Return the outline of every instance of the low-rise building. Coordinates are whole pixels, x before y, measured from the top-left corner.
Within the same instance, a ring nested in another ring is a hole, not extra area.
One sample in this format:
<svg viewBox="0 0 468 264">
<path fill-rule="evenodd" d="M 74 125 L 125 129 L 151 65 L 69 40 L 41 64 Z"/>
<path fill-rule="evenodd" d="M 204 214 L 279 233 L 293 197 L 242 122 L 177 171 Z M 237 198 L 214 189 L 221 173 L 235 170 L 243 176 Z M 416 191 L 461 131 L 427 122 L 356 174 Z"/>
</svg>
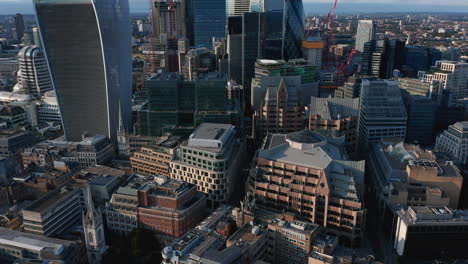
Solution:
<svg viewBox="0 0 468 264">
<path fill-rule="evenodd" d="M 465 249 L 468 242 L 468 211 L 453 210 L 446 207 L 430 207 L 424 206 L 420 207 L 416 206 L 397 212 L 397 220 L 395 238 L 393 246 L 399 256 L 403 256 L 412 259 L 430 259 L 445 258 L 447 259 L 468 258 L 468 251 Z"/>
<path fill-rule="evenodd" d="M 27 259 L 31 261 L 37 261 L 37 263 L 65 263 L 76 264 L 81 263 L 82 257 L 80 251 L 80 245 L 75 242 L 64 240 L 54 239 L 42 236 L 20 232 L 0 227 L 0 262 L 6 264 L 13 263 L 18 260 L 23 260 Z"/>
<path fill-rule="evenodd" d="M 315 236 L 318 232 L 320 226 L 310 223 L 291 219 L 285 218 L 287 219 L 274 219 L 269 223 L 268 228 L 271 232 L 270 239 L 274 241 L 272 249 L 270 251 L 270 260 L 274 261 L 271 263 L 292 263 L 297 264 L 306 263 L 309 255 L 312 249 L 312 244 Z"/>
<path fill-rule="evenodd" d="M 69 186 L 65 186 L 47 194 L 26 207 L 22 211 L 24 230 L 25 232 L 50 237 L 54 237 L 68 231 L 72 226 L 81 224 L 82 208 L 82 199 L 83 195 L 81 189 Z"/>
<path fill-rule="evenodd" d="M 405 143 L 398 140 L 383 140 L 380 144 L 376 144 L 372 147 L 370 157 L 370 181 L 382 209 L 385 211 L 395 212 L 401 208 L 407 208 L 407 206 L 448 206 L 452 208 L 457 208 L 462 187 L 463 179 L 457 167 L 448 162 L 439 161 L 433 152 L 421 149 L 419 146 Z"/>
<path fill-rule="evenodd" d="M 10 129 L 0 129 L 0 158 L 8 158 L 19 159 L 21 151 L 26 148 L 34 144 L 34 137 L 28 133 L 23 131 Z"/>
<path fill-rule="evenodd" d="M 109 138 L 102 136 L 95 136 L 93 137 L 85 137 L 81 142 L 75 142 L 59 140 L 48 140 L 37 144 L 32 148 L 27 150 L 24 156 L 28 159 L 34 160 L 34 163 L 42 160 L 53 159 L 60 159 L 66 161 L 78 162 L 82 168 L 86 168 L 90 166 L 99 165 L 104 165 L 111 161 L 114 151 L 112 143 Z M 37 158 L 33 158 L 38 155 L 40 156 Z M 42 155 L 48 155 L 48 157 Z"/>
<path fill-rule="evenodd" d="M 154 231 L 155 233 L 177 238 L 181 236 L 202 221 L 205 214 L 206 204 L 206 200 L 203 194 L 197 191 L 197 187 L 195 185 L 175 180 L 162 176 L 135 176 L 135 178 L 125 186 L 121 187 L 115 192 L 107 206 L 106 214 L 110 229 L 120 233 L 126 233 L 138 227 L 144 228 Z"/>
<path fill-rule="evenodd" d="M 93 200 L 95 202 L 99 204 L 103 204 L 111 199 L 113 193 L 118 189 L 120 185 L 125 179 L 126 174 L 124 171 L 103 166 L 93 166 L 85 169 L 80 172 L 85 175 L 85 177 L 89 178 L 89 184 Z"/>
<path fill-rule="evenodd" d="M 170 177 L 170 163 L 175 157 L 175 151 L 178 146 L 181 142 L 182 138 L 178 136 L 171 136 L 165 140 L 156 144 L 143 147 L 138 151 L 134 152 L 133 156 L 130 158 L 132 169 L 134 173 L 145 173 L 153 175 L 160 175 Z"/>
</svg>

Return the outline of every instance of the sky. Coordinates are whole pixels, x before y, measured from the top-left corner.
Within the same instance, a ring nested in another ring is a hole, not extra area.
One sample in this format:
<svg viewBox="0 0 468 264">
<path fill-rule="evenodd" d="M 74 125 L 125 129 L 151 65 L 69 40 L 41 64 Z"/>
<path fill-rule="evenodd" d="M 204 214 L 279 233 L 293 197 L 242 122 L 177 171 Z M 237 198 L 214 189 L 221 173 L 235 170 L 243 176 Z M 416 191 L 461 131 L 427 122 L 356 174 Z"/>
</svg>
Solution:
<svg viewBox="0 0 468 264">
<path fill-rule="evenodd" d="M 468 12 L 468 0 L 340 0 L 337 9 L 337 13 L 377 12 Z M 0 0 L 0 14 L 10 14 L 19 13 L 32 14 L 32 0 Z M 332 4 L 332 0 L 303 0 L 306 12 L 311 14 L 320 13 L 327 13 Z M 147 0 L 130 0 L 131 12 L 147 12 L 149 4 Z"/>
</svg>

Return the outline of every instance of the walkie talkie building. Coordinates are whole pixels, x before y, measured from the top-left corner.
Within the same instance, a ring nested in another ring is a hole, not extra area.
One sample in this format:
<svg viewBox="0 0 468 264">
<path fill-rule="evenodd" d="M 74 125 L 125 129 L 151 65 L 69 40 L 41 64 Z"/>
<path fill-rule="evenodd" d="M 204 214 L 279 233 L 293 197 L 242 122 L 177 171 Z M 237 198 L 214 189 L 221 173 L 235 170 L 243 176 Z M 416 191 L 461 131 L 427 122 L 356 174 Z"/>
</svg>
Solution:
<svg viewBox="0 0 468 264">
<path fill-rule="evenodd" d="M 129 129 L 131 122 L 131 43 L 129 9 L 128 0 L 34 0 L 37 19 L 53 82 L 62 116 L 65 136 L 68 141 L 80 141 L 85 133 L 87 136 L 102 135 L 108 136 L 115 142 L 117 129 L 119 124 L 119 112 L 121 112 L 122 120 L 125 126 Z"/>
</svg>

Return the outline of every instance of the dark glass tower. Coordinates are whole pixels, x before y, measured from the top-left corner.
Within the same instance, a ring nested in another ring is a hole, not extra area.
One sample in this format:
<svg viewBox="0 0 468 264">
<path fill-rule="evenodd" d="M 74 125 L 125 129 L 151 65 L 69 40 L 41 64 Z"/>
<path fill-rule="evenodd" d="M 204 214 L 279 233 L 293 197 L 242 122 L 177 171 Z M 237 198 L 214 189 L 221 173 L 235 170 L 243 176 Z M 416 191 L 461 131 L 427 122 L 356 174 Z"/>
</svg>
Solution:
<svg viewBox="0 0 468 264">
<path fill-rule="evenodd" d="M 283 31 L 283 52 L 282 57 L 287 60 L 302 57 L 302 40 L 304 33 L 304 13 L 302 0 L 284 0 L 284 4 L 283 23 L 284 24 Z"/>
<path fill-rule="evenodd" d="M 121 113 L 124 126 L 128 129 L 131 125 L 131 57 L 129 7 L 128 0 L 35 0 L 35 5 L 37 20 L 50 69 L 53 85 L 56 92 L 63 121 L 64 131 L 67 140 L 78 141 L 82 139 L 82 135 L 105 135 L 115 141 L 119 122 L 119 113 Z"/>
<path fill-rule="evenodd" d="M 193 42 L 194 46 L 202 46 L 210 48 L 212 47 L 212 37 L 220 38 L 224 38 L 226 29 L 226 0 L 191 0 L 190 8 L 193 9 L 189 12 L 192 16 L 193 24 L 193 35 L 194 40 Z"/>
</svg>

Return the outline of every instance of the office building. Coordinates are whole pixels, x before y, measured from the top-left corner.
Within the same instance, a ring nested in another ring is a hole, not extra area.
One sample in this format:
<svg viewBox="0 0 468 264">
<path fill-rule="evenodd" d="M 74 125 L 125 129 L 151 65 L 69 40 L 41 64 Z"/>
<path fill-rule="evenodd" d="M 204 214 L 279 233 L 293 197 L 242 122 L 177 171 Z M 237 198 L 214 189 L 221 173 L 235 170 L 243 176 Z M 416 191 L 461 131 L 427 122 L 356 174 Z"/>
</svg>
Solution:
<svg viewBox="0 0 468 264">
<path fill-rule="evenodd" d="M 468 96 L 468 63 L 457 62 L 453 61 L 437 61 L 435 67 L 435 71 L 432 73 L 427 73 L 424 78 L 429 78 L 440 81 L 442 89 L 450 91 L 454 99 L 462 99 Z"/>
<path fill-rule="evenodd" d="M 197 191 L 197 187 L 195 185 L 179 181 L 162 176 L 149 176 L 145 177 L 136 175 L 129 183 L 121 187 L 113 194 L 111 201 L 107 203 L 106 208 L 107 220 L 109 224 L 109 228 L 115 232 L 122 233 L 127 233 L 138 227 L 154 231 L 156 233 L 176 238 L 180 237 L 201 222 L 205 217 L 206 200 L 203 194 Z"/>
<path fill-rule="evenodd" d="M 351 156 L 357 153 L 357 145 L 359 110 L 359 98 L 352 99 L 348 98 L 344 99 L 338 98 L 322 98 L 312 97 L 310 106 L 308 110 L 309 112 L 309 130 L 314 131 L 325 136 L 336 137 L 345 137 L 346 149 Z"/>
<path fill-rule="evenodd" d="M 366 210 L 362 203 L 364 187 L 364 161 L 349 161 L 343 149 L 344 138 L 334 138 L 326 137 L 308 130 L 304 130 L 288 134 L 275 134 L 268 136 L 258 154 L 256 161 L 256 166 L 250 173 L 249 185 L 250 191 L 256 199 L 257 204 L 272 210 L 286 210 L 297 213 L 300 217 L 319 225 L 326 227 L 328 231 L 337 235 L 346 243 L 353 244 L 359 243 L 364 231 Z"/>
<path fill-rule="evenodd" d="M 23 36 L 25 32 L 25 28 L 24 19 L 22 14 L 17 13 L 14 18 L 15 29 L 15 33 L 16 41 L 19 43 L 21 43 Z"/>
<path fill-rule="evenodd" d="M 121 235 L 125 235 L 138 228 L 138 216 L 137 210 L 139 202 L 138 197 L 138 190 L 146 180 L 142 176 L 139 180 L 137 176 L 125 185 L 120 187 L 113 193 L 110 201 L 106 203 L 106 207 L 105 212 L 108 229 L 112 232 Z"/>
<path fill-rule="evenodd" d="M 99 205 L 104 204 L 111 199 L 112 194 L 117 190 L 125 178 L 126 175 L 124 171 L 104 166 L 93 166 L 85 169 L 80 172 L 82 178 L 87 178 L 90 192 L 92 196 L 93 202 Z"/>
<path fill-rule="evenodd" d="M 436 259 L 440 258 L 455 259 L 464 259 L 468 257 L 468 253 L 466 250 L 466 243 L 468 243 L 468 211 L 454 210 L 444 207 L 416 207 L 411 207 L 407 210 L 398 212 L 398 216 L 394 243 L 393 247 L 399 256 L 405 256 L 411 261 L 426 259 Z"/>
<path fill-rule="evenodd" d="M 152 175 L 160 175 L 170 177 L 170 162 L 175 159 L 176 153 L 176 149 L 181 142 L 182 142 L 182 138 L 178 136 L 172 136 L 167 139 L 156 144 L 151 145 L 143 147 L 139 150 L 134 153 L 132 157 L 130 157 L 131 166 L 134 173 L 144 173 Z"/>
<path fill-rule="evenodd" d="M 359 133 L 358 140 L 360 145 L 364 148 L 371 143 L 377 143 L 383 138 L 398 138 L 404 140 L 407 132 L 407 115 L 403 101 L 397 81 L 385 80 L 362 80 L 361 86 L 360 99 L 359 127 L 358 128 Z"/>
<path fill-rule="evenodd" d="M 28 260 L 32 263 L 42 263 L 46 262 L 51 263 L 65 263 L 76 264 L 80 263 L 81 258 L 80 247 L 78 243 L 70 241 L 50 238 L 42 236 L 25 233 L 1 227 L 0 228 L 0 263 L 18 263 L 14 261 Z"/>
<path fill-rule="evenodd" d="M 362 55 L 363 59 L 362 63 L 361 74 L 386 79 L 393 77 L 395 70 L 401 70 L 404 64 L 405 44 L 404 42 L 396 39 L 385 39 L 381 40 L 372 40 L 364 44 L 364 50 Z"/>
<path fill-rule="evenodd" d="M 49 193 L 25 207 L 22 211 L 24 230 L 25 232 L 49 237 L 55 237 L 70 231 L 71 227 L 81 224 L 82 210 L 82 192 L 80 189 L 66 186 Z"/>
<path fill-rule="evenodd" d="M 131 121 L 131 83 L 132 77 L 129 7 L 127 0 L 112 1 L 108 0 L 100 1 L 64 0 L 51 2 L 36 0 L 35 5 L 38 24 L 43 42 L 45 52 L 52 76 L 52 82 L 56 92 L 63 120 L 63 128 L 67 141 L 81 141 L 83 133 L 89 136 L 104 135 L 116 143 L 116 134 L 119 123 L 119 114 L 121 113 L 125 127 L 130 129 Z"/>
<path fill-rule="evenodd" d="M 67 161 L 78 162 L 82 168 L 86 168 L 90 166 L 107 164 L 112 158 L 114 151 L 111 141 L 107 138 L 103 136 L 96 136 L 94 137 L 88 137 L 78 142 L 65 141 L 59 140 L 49 140 L 39 143 L 34 146 L 34 151 L 40 153 L 44 153 L 52 147 L 60 151 L 60 154 L 56 153 L 53 157 Z"/>
<path fill-rule="evenodd" d="M 402 93 L 408 117 L 407 126 L 406 142 L 424 145 L 430 145 L 434 143 L 434 130 L 436 121 L 436 117 L 437 105 L 432 99 L 424 96 L 412 96 L 404 93 L 404 92 Z"/>
<path fill-rule="evenodd" d="M 441 52 L 435 48 L 431 47 L 421 46 L 411 46 L 407 45 L 405 48 L 405 66 L 404 68 L 405 76 L 413 77 L 417 77 L 418 71 L 425 70 L 429 70 L 431 66 L 435 65 L 436 61 L 441 59 Z"/>
<path fill-rule="evenodd" d="M 5 122 L 7 128 L 18 129 L 22 129 L 29 128 L 31 124 L 29 121 L 27 113 L 21 106 L 16 106 L 13 104 L 10 104 L 6 105 L 0 105 L 0 122 Z"/>
<path fill-rule="evenodd" d="M 141 148 L 158 142 L 167 138 L 168 137 L 158 137 L 144 136 L 138 135 L 124 131 L 119 129 L 117 137 L 118 137 L 118 152 L 120 157 L 127 159 L 135 152 L 140 150 Z"/>
<path fill-rule="evenodd" d="M 203 123 L 190 135 L 189 139 L 180 145 L 179 159 L 174 160 L 170 163 L 171 171 L 171 178 L 191 183 L 198 186 L 198 190 L 206 194 L 209 204 L 214 206 L 231 201 L 236 198 L 236 188 L 240 186 L 240 167 L 243 157 L 243 144 L 234 126 L 226 124 Z"/>
<path fill-rule="evenodd" d="M 60 110 L 58 105 L 58 101 L 56 96 L 55 91 L 49 91 L 44 94 L 44 95 L 41 101 L 37 102 L 36 112 L 37 116 L 37 122 L 40 123 L 46 123 L 55 122 L 61 124 L 62 124 L 62 118 L 60 112 Z"/>
<path fill-rule="evenodd" d="M 26 132 L 20 130 L 8 129 L 0 129 L 0 158 L 11 159 L 9 158 L 15 159 L 19 158 L 21 151 L 26 148 L 34 144 L 35 139 L 32 135 Z"/>
<path fill-rule="evenodd" d="M 250 12 L 250 0 L 228 0 L 228 6 L 229 16 L 242 16 L 243 13 L 247 13 Z"/>
<path fill-rule="evenodd" d="M 193 21 L 193 46 L 200 47 L 212 47 L 212 38 L 225 38 L 226 16 L 227 18 L 226 9 L 226 0 L 191 0 L 191 18 Z"/>
<path fill-rule="evenodd" d="M 312 249 L 312 244 L 320 226 L 311 223 L 297 220 L 289 216 L 285 216 L 285 219 L 274 219 L 267 225 L 270 232 L 270 241 L 273 240 L 273 246 L 269 255 L 274 259 L 274 263 L 295 263 L 293 264 L 307 263 L 308 257 Z"/>
<path fill-rule="evenodd" d="M 438 150 L 446 152 L 456 161 L 463 164 L 467 162 L 468 158 L 468 143 L 465 139 L 468 135 L 468 122 L 462 121 L 464 122 L 458 122 L 454 124 L 449 126 L 449 128 L 439 135 L 437 136 L 435 148 Z"/>
<path fill-rule="evenodd" d="M 46 59 L 43 50 L 35 46 L 24 46 L 20 51 L 18 55 L 19 65 L 18 79 L 18 83 L 20 87 L 20 93 L 28 94 L 32 95 L 36 98 L 40 98 L 48 91 L 53 90 L 51 79 Z"/>
<path fill-rule="evenodd" d="M 263 94 L 264 97 L 258 107 L 254 108 L 253 123 L 254 121 L 254 135 L 258 138 L 263 138 L 269 133 L 288 133 L 298 131 L 305 127 L 304 120 L 304 107 L 300 99 L 300 81 L 298 77 L 294 78 L 289 78 L 278 76 L 268 76 L 263 79 L 263 89 L 265 90 Z"/>
<path fill-rule="evenodd" d="M 305 23 L 304 16 L 304 12 L 302 0 L 285 0 L 284 3 L 283 25 L 282 46 L 282 59 L 286 60 L 293 59 L 302 58 L 302 42 L 304 33 Z"/>
<path fill-rule="evenodd" d="M 395 213 L 402 208 L 405 209 L 409 206 L 448 206 L 452 208 L 457 208 L 462 187 L 463 179 L 455 165 L 439 160 L 433 152 L 422 149 L 416 145 L 409 144 L 389 139 L 373 145 L 370 151 L 370 184 L 376 196 L 376 201 L 378 201 L 382 223 L 390 221 Z"/>
<path fill-rule="evenodd" d="M 364 52 L 364 45 L 365 43 L 375 39 L 376 30 L 376 26 L 373 20 L 359 20 L 358 23 L 357 29 L 355 46 L 355 50 L 360 52 Z"/>
<path fill-rule="evenodd" d="M 262 59 L 255 62 L 255 74 L 252 80 L 251 103 L 254 109 L 258 108 L 263 99 L 268 85 L 263 83 L 264 79 L 270 76 L 270 80 L 275 78 L 272 76 L 282 76 L 288 83 L 294 81 L 299 88 L 298 98 L 303 105 L 309 104 L 311 96 L 318 96 L 318 82 L 317 67 L 312 65 L 308 65 L 304 59 L 298 59 L 290 60 L 287 62 L 283 60 L 266 60 Z"/>
<path fill-rule="evenodd" d="M 405 93 L 411 96 L 420 96 L 427 97 L 431 99 L 439 104 L 442 100 L 442 96 L 443 89 L 439 81 L 428 81 L 423 79 L 411 78 L 399 78 L 398 80 L 400 89 Z"/>
<path fill-rule="evenodd" d="M 191 133 L 195 127 L 204 122 L 226 123 L 239 124 L 240 111 L 238 110 L 236 105 L 231 105 L 227 103 L 226 89 L 227 81 L 224 74 L 220 73 L 213 73 L 203 74 L 194 81 L 183 81 L 180 75 L 173 73 L 160 73 L 147 80 L 148 94 L 149 99 L 138 111 L 136 125 L 135 123 L 136 134 L 147 136 L 160 136 L 166 133 L 175 133 L 179 135 L 187 135 Z"/>
<path fill-rule="evenodd" d="M 360 96 L 361 82 L 363 78 L 364 77 L 362 77 L 358 75 L 355 75 L 348 77 L 344 84 L 343 85 L 338 87 L 335 91 L 335 98 L 357 98 Z M 372 78 L 365 78 L 368 79 L 374 79 Z"/>
<path fill-rule="evenodd" d="M 203 193 L 197 192 L 197 188 L 195 185 L 171 179 L 169 180 L 165 177 L 159 177 L 154 184 L 146 184 L 139 188 L 139 199 L 138 216 L 139 226 L 143 228 L 148 229 L 176 238 L 180 237 L 205 218 L 206 199 Z"/>
</svg>

